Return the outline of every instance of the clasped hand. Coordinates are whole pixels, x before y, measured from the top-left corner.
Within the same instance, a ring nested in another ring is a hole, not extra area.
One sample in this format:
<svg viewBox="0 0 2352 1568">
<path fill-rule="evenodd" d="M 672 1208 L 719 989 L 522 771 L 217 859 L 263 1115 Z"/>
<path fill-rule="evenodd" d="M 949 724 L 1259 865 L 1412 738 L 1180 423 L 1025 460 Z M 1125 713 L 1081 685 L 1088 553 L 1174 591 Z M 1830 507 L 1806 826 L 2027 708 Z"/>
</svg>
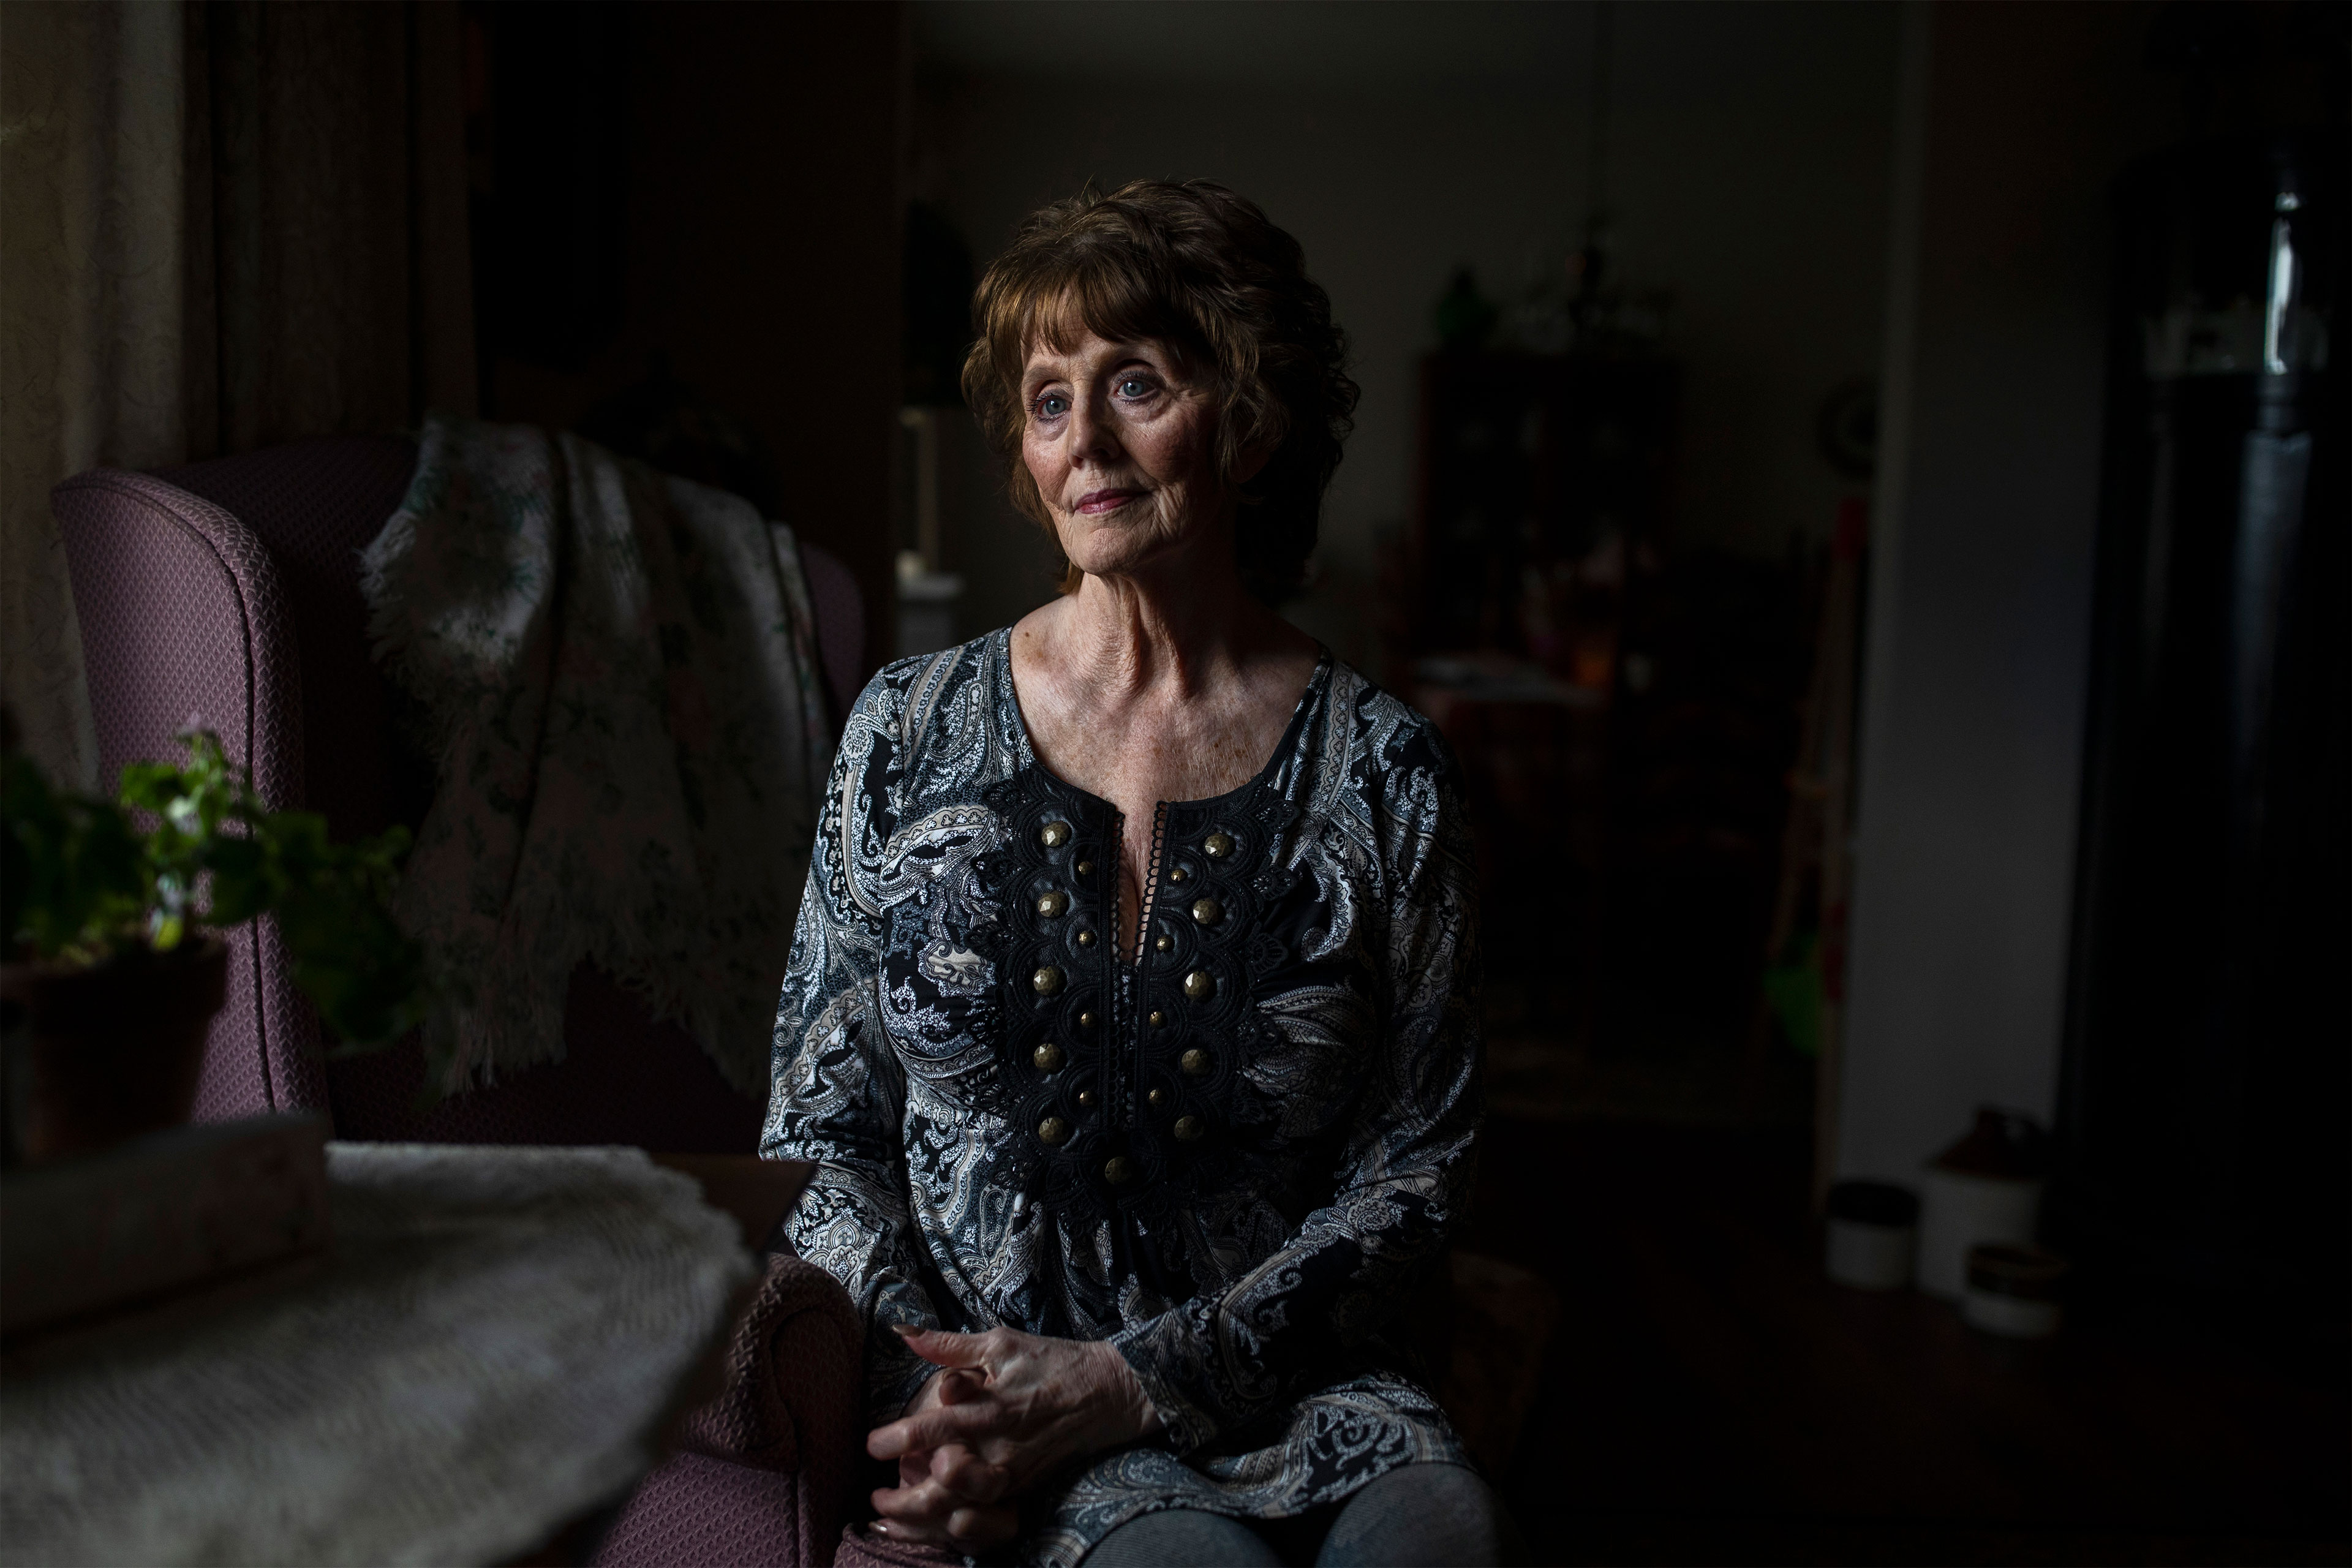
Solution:
<svg viewBox="0 0 2352 1568">
<path fill-rule="evenodd" d="M 977 1334 L 898 1329 L 915 1353 L 940 1367 L 901 1417 L 869 1433 L 866 1450 L 876 1458 L 898 1461 L 898 1486 L 873 1493 L 877 1531 L 897 1540 L 964 1549 L 997 1544 L 1018 1533 L 1017 1499 L 1041 1479 L 1093 1453 L 1130 1442 L 1160 1429 L 1158 1417 L 1124 1358 L 1108 1342 L 1046 1338 L 1000 1328 Z"/>
</svg>

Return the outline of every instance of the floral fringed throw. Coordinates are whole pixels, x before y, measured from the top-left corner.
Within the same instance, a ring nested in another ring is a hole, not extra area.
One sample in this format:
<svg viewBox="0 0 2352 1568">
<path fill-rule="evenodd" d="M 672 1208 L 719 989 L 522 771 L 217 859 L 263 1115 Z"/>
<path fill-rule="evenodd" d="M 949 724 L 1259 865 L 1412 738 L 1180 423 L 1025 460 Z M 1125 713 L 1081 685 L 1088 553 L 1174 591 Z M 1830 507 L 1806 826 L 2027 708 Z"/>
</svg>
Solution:
<svg viewBox="0 0 2352 1568">
<path fill-rule="evenodd" d="M 399 897 L 402 922 L 422 943 L 440 993 L 425 1026 L 425 1049 L 448 1090 L 562 1058 L 568 980 L 579 961 L 591 959 L 691 1030 L 732 1085 L 756 1098 L 766 1090 L 771 1028 L 830 755 L 809 599 L 793 532 L 737 497 L 657 472 L 569 435 L 432 416 L 423 431 L 418 468 L 404 502 L 362 556 L 374 653 L 418 708 L 438 778 Z"/>
</svg>

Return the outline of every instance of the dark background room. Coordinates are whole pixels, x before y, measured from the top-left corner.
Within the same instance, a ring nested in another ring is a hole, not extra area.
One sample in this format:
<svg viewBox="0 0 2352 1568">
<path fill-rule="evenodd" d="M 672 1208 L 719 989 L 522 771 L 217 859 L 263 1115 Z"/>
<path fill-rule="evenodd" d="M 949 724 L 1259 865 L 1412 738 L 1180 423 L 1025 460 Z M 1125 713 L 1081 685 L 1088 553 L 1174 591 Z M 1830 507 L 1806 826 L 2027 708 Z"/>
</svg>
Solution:
<svg viewBox="0 0 2352 1568">
<path fill-rule="evenodd" d="M 1818 3 L 925 0 L 464 5 L 214 7 L 173 56 L 210 110 L 206 216 L 146 246 L 108 227 L 153 191 L 79 208 L 26 173 L 74 109 L 18 47 L 8 62 L 6 698 L 27 748 L 58 776 L 94 784 L 100 763 L 48 487 L 98 465 L 152 469 L 320 437 L 411 430 L 426 410 L 565 430 L 741 496 L 846 565 L 865 616 L 856 674 L 982 635 L 1051 598 L 1062 555 L 1013 506 L 959 392 L 973 284 L 1026 214 L 1087 184 L 1195 175 L 1234 187 L 1298 239 L 1348 337 L 1362 399 L 1292 622 L 1438 723 L 1460 759 L 1480 848 L 1487 1119 L 1475 1206 L 1444 1290 L 1412 1309 L 1449 1405 L 1543 1563 L 2333 1563 L 2352 1560 L 2351 1068 L 2345 359 L 2347 8 L 2331 0 Z M 198 297 L 173 285 L 169 352 L 96 324 L 184 251 L 215 258 Z M 202 381 L 185 416 L 160 420 L 137 388 Z M 26 296 L 47 277 L 74 325 L 46 337 Z M 2020 1215 L 1950 1239 L 1963 1205 Z M 65 283 L 109 256 L 109 296 Z"/>
</svg>

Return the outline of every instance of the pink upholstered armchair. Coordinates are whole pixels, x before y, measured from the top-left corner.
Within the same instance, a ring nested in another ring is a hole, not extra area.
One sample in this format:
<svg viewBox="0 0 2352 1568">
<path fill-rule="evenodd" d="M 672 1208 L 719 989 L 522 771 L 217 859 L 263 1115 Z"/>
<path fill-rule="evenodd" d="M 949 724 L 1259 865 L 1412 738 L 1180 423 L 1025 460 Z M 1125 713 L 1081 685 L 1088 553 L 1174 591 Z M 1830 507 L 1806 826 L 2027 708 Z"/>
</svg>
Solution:
<svg viewBox="0 0 2352 1568">
<path fill-rule="evenodd" d="M 432 791 L 430 770 L 404 746 L 395 720 L 398 699 L 368 656 L 356 557 L 404 497 L 416 455 L 413 442 L 335 437 L 152 474 L 99 470 L 64 481 L 52 497 L 68 554 L 105 781 L 128 762 L 177 755 L 173 737 L 194 721 L 215 730 L 270 806 L 320 811 L 339 839 L 420 817 Z M 754 1152 L 764 1107 L 734 1092 L 685 1031 L 653 1020 L 635 995 L 586 964 L 574 975 L 566 1015 L 566 1059 L 420 1110 L 424 1061 L 414 1041 L 346 1062 L 325 1059 L 316 1018 L 291 984 L 287 952 L 267 920 L 232 936 L 229 999 L 209 1037 L 196 1112 L 204 1120 L 291 1110 L 327 1110 L 341 1138 L 457 1142 L 625 1143 L 669 1152 Z M 689 1418 L 680 1451 L 646 1479 L 604 1535 L 599 1563 L 823 1564 L 831 1562 L 857 1455 L 861 1329 L 846 1297 L 827 1275 L 779 1254 L 730 1346 L 728 1394 Z M 854 582 L 837 559 L 804 550 L 824 672 L 839 717 L 855 696 L 864 625 Z"/>
</svg>

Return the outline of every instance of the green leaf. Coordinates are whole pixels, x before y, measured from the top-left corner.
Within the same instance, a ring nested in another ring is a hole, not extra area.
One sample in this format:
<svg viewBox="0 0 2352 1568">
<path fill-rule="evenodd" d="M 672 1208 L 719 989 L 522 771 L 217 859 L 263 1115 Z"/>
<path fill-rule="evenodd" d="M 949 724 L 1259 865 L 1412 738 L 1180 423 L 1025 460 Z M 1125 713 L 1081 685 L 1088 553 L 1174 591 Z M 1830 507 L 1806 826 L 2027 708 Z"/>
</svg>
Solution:
<svg viewBox="0 0 2352 1568">
<path fill-rule="evenodd" d="M 113 804 L 55 791 L 29 759 L 11 755 L 0 766 L 0 929 L 10 951 L 93 963 L 118 948 L 141 944 L 167 952 L 203 929 L 231 927 L 273 914 L 293 961 L 294 980 L 318 1006 L 329 1027 L 345 1042 L 372 1044 L 397 1038 L 423 1017 L 427 992 L 420 951 L 400 931 L 391 909 L 410 837 L 401 828 L 354 844 L 334 845 L 323 816 L 305 812 L 270 813 L 253 792 L 247 771 L 230 762 L 216 735 L 200 730 L 184 735 L 185 763 L 141 763 L 124 768 Z"/>
</svg>

